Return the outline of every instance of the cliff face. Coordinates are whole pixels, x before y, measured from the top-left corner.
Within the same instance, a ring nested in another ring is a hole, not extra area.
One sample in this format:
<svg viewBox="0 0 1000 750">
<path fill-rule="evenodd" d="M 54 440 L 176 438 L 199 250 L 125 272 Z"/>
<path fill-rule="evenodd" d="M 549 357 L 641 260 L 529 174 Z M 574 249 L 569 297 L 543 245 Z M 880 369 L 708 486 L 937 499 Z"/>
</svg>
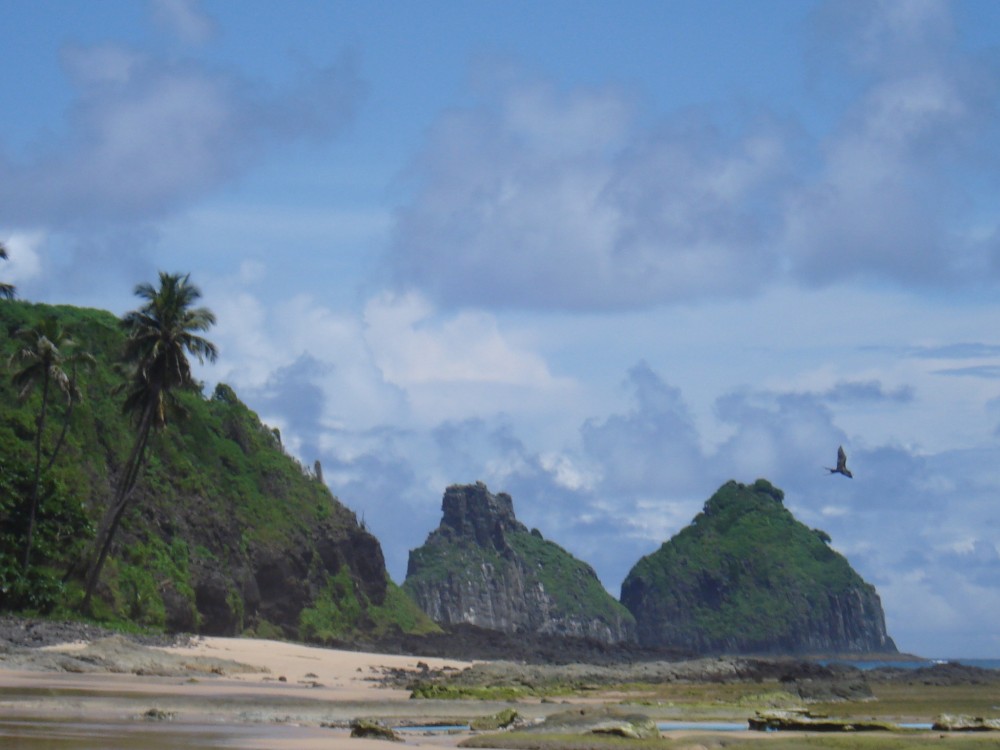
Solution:
<svg viewBox="0 0 1000 750">
<path fill-rule="evenodd" d="M 434 625 L 389 581 L 379 541 L 358 523 L 355 514 L 334 497 L 320 479 L 283 451 L 279 435 L 262 423 L 228 386 L 220 384 L 209 398 L 194 392 L 177 393 L 187 417 L 172 415 L 166 428 L 152 436 L 147 460 L 98 587 L 95 614 L 175 630 L 232 636 L 248 630 L 264 635 L 319 640 L 371 634 L 380 627 L 426 628 Z M 115 317 L 105 311 L 10 302 L 0 305 L 0 362 L 7 362 L 15 343 L 14 333 L 52 314 L 96 360 L 94 367 L 78 374 L 84 398 L 69 414 L 64 399 L 52 399 L 43 444 L 47 451 L 55 444 L 66 417 L 70 422 L 61 452 L 44 478 L 29 589 L 0 589 L 0 609 L 72 607 L 80 593 L 80 564 L 92 545 L 95 527 L 109 501 L 135 434 L 115 389 L 121 380 L 114 367 L 125 340 Z M 6 375 L 0 382 L 0 580 L 16 569 L 27 527 L 38 395 L 20 404 Z M 67 584 L 61 581 L 64 571 L 72 571 Z"/>
<path fill-rule="evenodd" d="M 634 623 L 630 614 L 604 590 L 593 570 L 555 544 L 543 539 L 537 530 L 530 531 L 515 518 L 511 496 L 504 493 L 491 494 L 483 483 L 448 487 L 443 498 L 443 515 L 440 527 L 431 533 L 423 546 L 410 552 L 407 575 L 403 588 L 434 621 L 445 625 L 465 623 L 509 633 L 521 632 L 584 637 L 612 643 L 630 639 Z"/>
<path fill-rule="evenodd" d="M 826 533 L 803 526 L 783 505 L 783 493 L 763 479 L 750 486 L 729 482 L 717 491 L 690 525 L 634 566 L 622 586 L 621 600 L 636 617 L 638 639 L 642 645 L 685 649 L 701 653 L 813 653 L 895 653 L 896 646 L 886 631 L 884 615 L 878 593 L 853 570 L 846 559 L 829 547 Z"/>
</svg>

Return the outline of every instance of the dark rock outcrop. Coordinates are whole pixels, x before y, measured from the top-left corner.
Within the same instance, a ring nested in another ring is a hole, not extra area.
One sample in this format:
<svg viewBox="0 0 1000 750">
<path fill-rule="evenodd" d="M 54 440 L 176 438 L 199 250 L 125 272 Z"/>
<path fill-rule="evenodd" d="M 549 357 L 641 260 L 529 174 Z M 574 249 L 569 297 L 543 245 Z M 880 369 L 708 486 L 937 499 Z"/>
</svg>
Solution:
<svg viewBox="0 0 1000 750">
<path fill-rule="evenodd" d="M 829 536 L 800 524 L 783 505 L 783 493 L 763 479 L 749 486 L 731 481 L 719 489 L 689 526 L 635 565 L 622 585 L 621 600 L 636 617 L 639 642 L 645 646 L 687 649 L 700 653 L 816 654 L 831 653 L 896 653 L 896 646 L 886 632 L 884 615 L 876 589 L 861 579 L 842 556 L 828 546 Z"/>
<path fill-rule="evenodd" d="M 448 487 L 443 497 L 443 517 L 439 528 L 432 532 L 423 546 L 411 551 L 404 588 L 431 618 L 444 625 L 467 623 L 500 632 L 561 635 L 613 643 L 630 639 L 634 623 L 630 614 L 604 590 L 592 568 L 516 520 L 511 497 L 504 493 L 492 494 L 482 482 Z"/>
<path fill-rule="evenodd" d="M 266 622 L 287 637 L 302 638 L 308 635 L 300 632 L 300 617 L 304 609 L 313 605 L 328 587 L 331 578 L 345 573 L 350 581 L 350 597 L 376 607 L 385 602 L 389 582 L 379 541 L 357 523 L 354 513 L 326 493 L 327 517 L 309 526 L 303 524 L 287 529 L 282 537 L 268 539 L 249 534 L 246 525 L 236 518 L 216 518 L 209 524 L 199 510 L 205 506 L 198 501 L 174 505 L 170 522 L 172 538 L 185 540 L 185 546 L 206 551 L 191 561 L 187 582 L 194 591 L 194 600 L 174 592 L 174 584 L 168 580 L 159 585 L 165 610 L 165 625 L 173 632 L 198 632 L 208 635 L 235 635 Z M 122 541 L 125 546 L 143 538 L 127 528 Z M 155 500 L 150 497 L 149 506 L 155 507 Z M 282 492 L 275 499 L 284 500 Z"/>
</svg>

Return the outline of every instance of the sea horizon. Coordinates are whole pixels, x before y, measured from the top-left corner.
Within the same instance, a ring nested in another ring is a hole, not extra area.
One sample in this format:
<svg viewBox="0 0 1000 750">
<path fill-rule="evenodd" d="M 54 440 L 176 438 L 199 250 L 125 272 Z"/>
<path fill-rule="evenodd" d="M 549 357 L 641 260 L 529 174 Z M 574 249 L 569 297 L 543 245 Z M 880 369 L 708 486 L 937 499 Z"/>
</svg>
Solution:
<svg viewBox="0 0 1000 750">
<path fill-rule="evenodd" d="M 956 663 L 961 665 L 986 669 L 1000 669 L 1000 658 L 964 657 L 928 657 L 913 655 L 907 655 L 899 659 L 888 658 L 884 659 L 866 659 L 834 658 L 821 660 L 821 664 L 844 664 L 856 667 L 863 670 L 869 670 L 884 667 L 896 667 L 906 669 L 914 669 L 931 666 L 937 664 Z"/>
</svg>

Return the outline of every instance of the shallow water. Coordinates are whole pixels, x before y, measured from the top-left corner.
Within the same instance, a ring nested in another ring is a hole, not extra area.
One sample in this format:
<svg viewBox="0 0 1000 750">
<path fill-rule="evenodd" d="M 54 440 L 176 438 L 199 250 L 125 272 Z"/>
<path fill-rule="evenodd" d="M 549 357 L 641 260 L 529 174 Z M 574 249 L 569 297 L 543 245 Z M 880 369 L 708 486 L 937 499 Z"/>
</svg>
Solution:
<svg viewBox="0 0 1000 750">
<path fill-rule="evenodd" d="M 657 728 L 662 731 L 702 730 L 707 731 L 740 731 L 748 729 L 748 722 L 715 722 L 705 721 L 701 722 L 695 721 L 668 721 L 657 723 Z"/>
<path fill-rule="evenodd" d="M 255 747 L 265 747 L 269 739 L 315 734 L 315 730 L 293 726 L 191 723 L 170 721 L 164 722 L 128 722 L 72 720 L 55 720 L 34 717 L 13 720 L 0 718 L 0 747 L 9 750 L 166 750 L 183 747 L 187 750 L 214 750 L 244 746 L 252 743 Z"/>
<path fill-rule="evenodd" d="M 905 669 L 914 669 L 932 666 L 936 664 L 951 662 L 986 669 L 1000 669 L 1000 659 L 964 658 L 952 658 L 948 659 L 868 660 L 837 659 L 821 660 L 818 662 L 823 665 L 832 664 L 841 664 L 855 667 L 862 670 L 869 670 L 884 667 L 889 667 Z"/>
</svg>

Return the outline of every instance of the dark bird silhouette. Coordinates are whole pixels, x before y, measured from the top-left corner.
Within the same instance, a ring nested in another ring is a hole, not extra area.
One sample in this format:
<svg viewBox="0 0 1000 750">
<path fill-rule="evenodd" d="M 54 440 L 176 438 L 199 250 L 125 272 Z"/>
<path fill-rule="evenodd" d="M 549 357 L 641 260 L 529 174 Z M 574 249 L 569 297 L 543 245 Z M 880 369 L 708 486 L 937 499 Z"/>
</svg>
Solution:
<svg viewBox="0 0 1000 750">
<path fill-rule="evenodd" d="M 838 446 L 838 451 L 836 468 L 825 467 L 831 474 L 838 473 L 843 475 L 849 478 L 853 478 L 853 473 L 846 467 L 846 455 L 842 446 Z"/>
</svg>

